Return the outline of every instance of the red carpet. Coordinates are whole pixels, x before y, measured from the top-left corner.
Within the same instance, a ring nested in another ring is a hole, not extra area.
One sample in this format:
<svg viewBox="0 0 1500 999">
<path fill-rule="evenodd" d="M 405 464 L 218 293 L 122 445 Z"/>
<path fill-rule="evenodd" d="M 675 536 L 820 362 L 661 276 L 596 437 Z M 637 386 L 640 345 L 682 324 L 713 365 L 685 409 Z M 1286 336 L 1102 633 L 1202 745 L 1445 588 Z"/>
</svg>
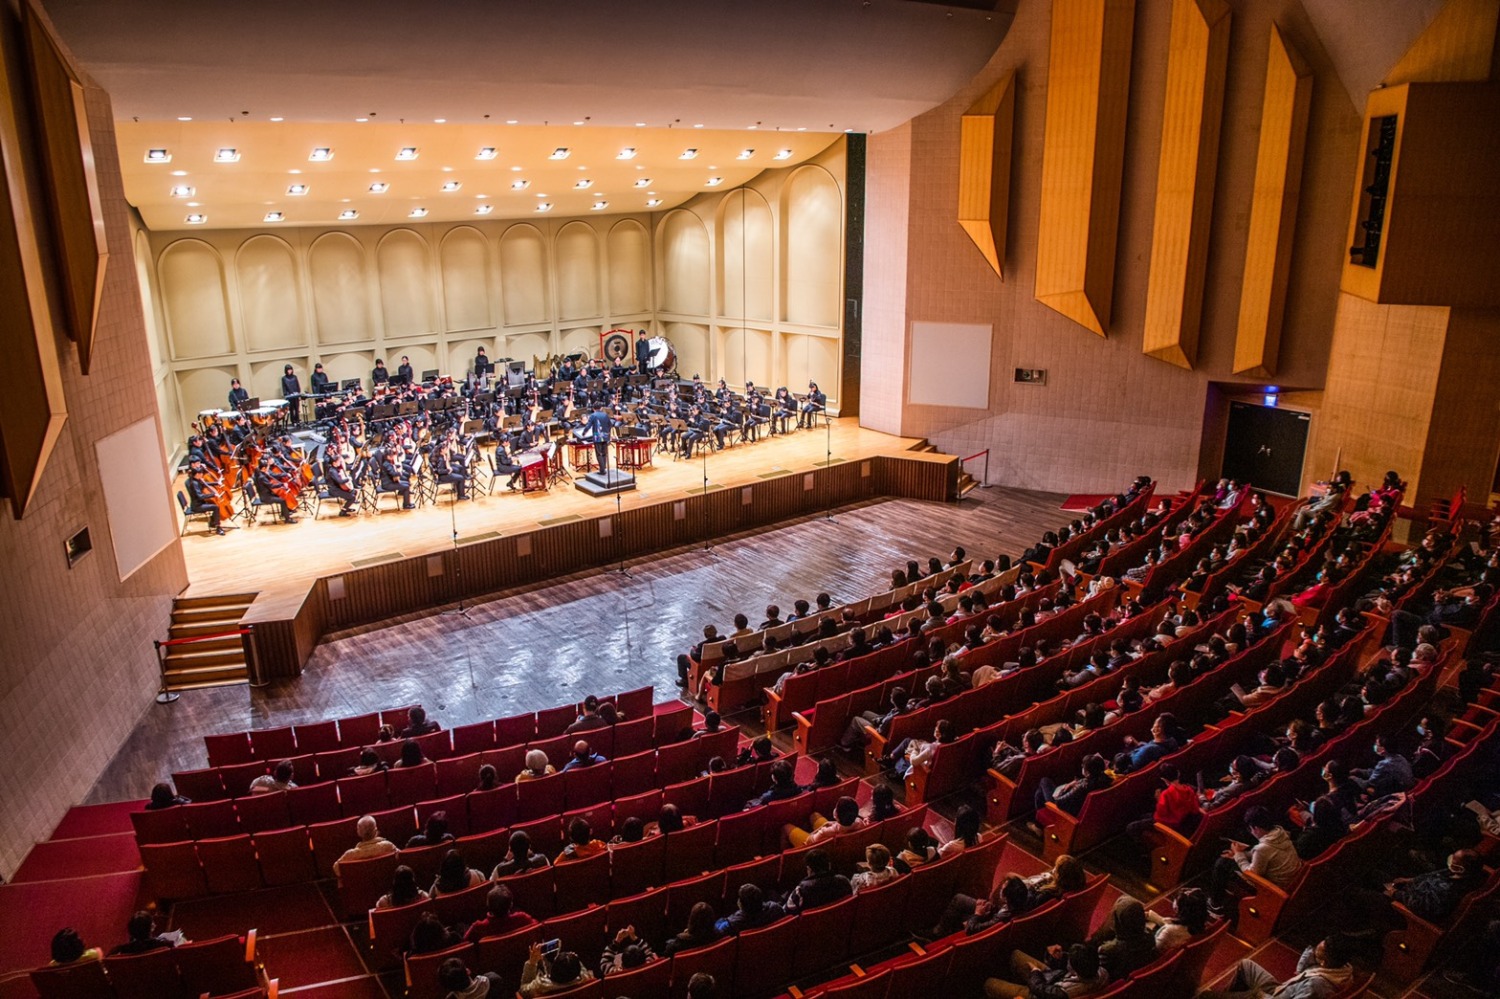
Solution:
<svg viewBox="0 0 1500 999">
<path fill-rule="evenodd" d="M 11 879 L 12 883 L 42 881 L 135 871 L 142 865 L 133 833 L 116 833 L 79 838 L 43 841 L 34 846 Z"/>
<path fill-rule="evenodd" d="M 1108 494 L 1074 494 L 1067 497 L 1060 507 L 1063 511 L 1078 512 L 1083 512 L 1093 508 L 1106 499 L 1110 498 Z"/>
<path fill-rule="evenodd" d="M 291 994 L 298 999 L 387 999 L 387 992 L 381 988 L 379 981 L 376 977 L 369 977 L 352 981 L 324 985 L 297 991 Z M 281 995 L 287 994 L 287 989 L 283 982 Z M 397 995 L 403 994 L 399 989 L 390 994 Z M 395 977 L 399 979 L 399 971 Z"/>
<path fill-rule="evenodd" d="M 59 839 L 133 832 L 133 827 L 130 818 L 131 813 L 144 810 L 145 800 L 106 803 L 99 805 L 77 806 L 69 810 L 51 834 L 50 839 Z"/>
<path fill-rule="evenodd" d="M 126 923 L 136 909 L 142 875 L 139 871 L 70 880 L 0 886 L 0 973 L 31 969 L 50 960 L 50 941 L 58 929 L 70 926 L 77 930 L 88 945 L 108 948 L 124 940 Z"/>
<path fill-rule="evenodd" d="M 328 925 L 338 922 L 315 884 L 304 884 L 180 902 L 172 907 L 171 926 L 184 932 L 189 939 L 205 939 L 229 933 L 243 934 L 248 928 L 256 928 L 261 939 L 269 935 L 290 933 Z"/>
<path fill-rule="evenodd" d="M 330 926 L 321 929 L 257 940 L 257 954 L 263 958 L 268 976 L 279 979 L 281 990 L 364 975 L 368 973 L 342 927 Z M 333 991 L 328 994 L 346 995 L 350 993 Z"/>
</svg>

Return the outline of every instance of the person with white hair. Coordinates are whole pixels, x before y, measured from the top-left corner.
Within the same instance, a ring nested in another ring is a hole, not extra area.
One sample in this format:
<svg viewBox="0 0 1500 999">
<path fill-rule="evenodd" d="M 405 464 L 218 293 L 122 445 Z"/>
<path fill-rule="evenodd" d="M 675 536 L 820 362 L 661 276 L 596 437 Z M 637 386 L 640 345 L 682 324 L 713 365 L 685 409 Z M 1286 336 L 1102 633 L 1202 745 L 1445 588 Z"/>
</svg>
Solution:
<svg viewBox="0 0 1500 999">
<path fill-rule="evenodd" d="M 380 835 L 377 822 L 373 816 L 365 815 L 358 819 L 356 826 L 358 841 L 355 846 L 345 851 L 333 865 L 335 875 L 345 861 L 366 860 L 393 854 L 398 851 L 396 845 Z"/>
<path fill-rule="evenodd" d="M 545 752 L 538 749 L 532 749 L 525 754 L 525 768 L 516 775 L 514 782 L 519 783 L 532 780 L 551 775 L 557 772 L 555 767 L 551 765 Z"/>
</svg>

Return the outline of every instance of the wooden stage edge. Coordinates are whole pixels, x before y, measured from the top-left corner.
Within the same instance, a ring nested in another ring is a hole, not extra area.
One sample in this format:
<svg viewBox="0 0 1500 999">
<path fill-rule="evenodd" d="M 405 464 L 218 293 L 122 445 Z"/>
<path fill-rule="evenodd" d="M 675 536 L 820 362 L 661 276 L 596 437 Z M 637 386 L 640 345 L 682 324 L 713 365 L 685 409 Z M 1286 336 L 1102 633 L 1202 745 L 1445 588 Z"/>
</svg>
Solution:
<svg viewBox="0 0 1500 999">
<path fill-rule="evenodd" d="M 565 484 L 542 497 L 497 496 L 451 507 L 446 503 L 409 512 L 338 520 L 327 511 L 317 523 L 243 528 L 223 538 L 197 536 L 184 539 L 191 584 L 184 597 L 256 594 L 240 623 L 253 683 L 297 676 L 324 634 L 510 589 L 540 584 L 569 574 L 767 526 L 839 506 L 885 497 L 953 502 L 958 498 L 960 459 L 925 449 L 927 442 L 866 431 L 850 418 L 835 421 L 833 462 L 827 465 L 825 435 L 806 433 L 709 457 L 710 489 L 702 491 L 703 463 L 672 460 L 641 475 L 642 492 L 624 495 L 617 512 L 615 500 L 591 498 Z M 454 517 L 461 523 L 458 546 L 452 544 Z M 391 533 L 402 531 L 399 546 Z"/>
</svg>

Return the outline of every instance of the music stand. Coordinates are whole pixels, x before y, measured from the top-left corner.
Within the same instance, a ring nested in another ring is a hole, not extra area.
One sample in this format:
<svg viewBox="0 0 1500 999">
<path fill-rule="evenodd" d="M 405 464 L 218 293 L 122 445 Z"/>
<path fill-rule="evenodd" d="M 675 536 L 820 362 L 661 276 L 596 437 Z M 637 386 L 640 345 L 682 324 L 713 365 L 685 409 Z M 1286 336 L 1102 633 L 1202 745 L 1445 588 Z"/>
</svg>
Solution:
<svg viewBox="0 0 1500 999">
<path fill-rule="evenodd" d="M 427 369 L 422 372 L 422 380 L 424 383 L 436 381 L 439 375 L 439 369 Z"/>
<path fill-rule="evenodd" d="M 361 385 L 361 380 L 358 378 L 343 379 L 339 390 L 344 392 L 358 390 Z"/>
</svg>

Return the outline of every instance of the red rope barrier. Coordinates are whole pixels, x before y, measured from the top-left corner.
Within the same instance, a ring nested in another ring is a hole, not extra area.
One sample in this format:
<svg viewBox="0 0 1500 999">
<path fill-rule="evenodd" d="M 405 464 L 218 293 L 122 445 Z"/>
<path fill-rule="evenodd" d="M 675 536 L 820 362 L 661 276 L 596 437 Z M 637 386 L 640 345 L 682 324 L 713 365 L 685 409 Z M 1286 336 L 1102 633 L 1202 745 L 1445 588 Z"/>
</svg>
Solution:
<svg viewBox="0 0 1500 999">
<path fill-rule="evenodd" d="M 169 639 L 158 642 L 157 646 L 168 646 L 192 643 L 225 637 L 249 634 L 251 633 L 249 629 L 240 628 L 211 634 L 184 638 Z"/>
</svg>

